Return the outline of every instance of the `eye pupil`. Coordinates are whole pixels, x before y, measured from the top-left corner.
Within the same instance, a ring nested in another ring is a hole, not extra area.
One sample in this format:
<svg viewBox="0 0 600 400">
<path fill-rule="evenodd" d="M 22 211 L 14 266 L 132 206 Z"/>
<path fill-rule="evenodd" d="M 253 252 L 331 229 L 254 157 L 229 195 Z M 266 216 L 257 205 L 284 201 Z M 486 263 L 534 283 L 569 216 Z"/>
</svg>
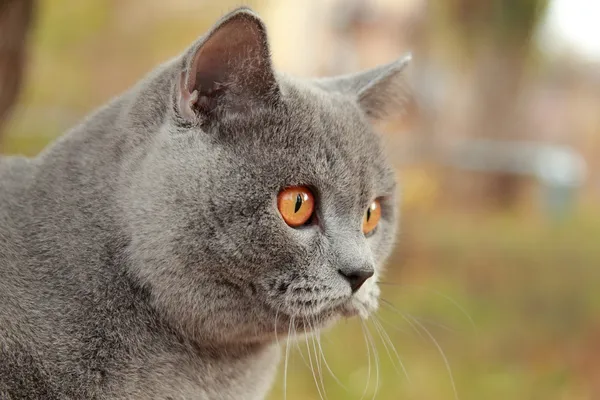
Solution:
<svg viewBox="0 0 600 400">
<path fill-rule="evenodd" d="M 283 219 L 290 227 L 295 228 L 301 227 L 311 220 L 314 209 L 314 196 L 308 188 L 301 186 L 297 186 L 293 187 L 287 187 L 280 192 L 277 197 L 277 207 Z"/>
<path fill-rule="evenodd" d="M 296 198 L 296 200 L 294 212 L 297 213 L 300 209 L 302 205 L 302 201 L 303 202 L 301 194 L 298 194 Z"/>
<path fill-rule="evenodd" d="M 381 217 L 381 206 L 379 200 L 375 199 L 365 211 L 363 222 L 363 233 L 366 235 L 374 231 L 378 224 Z"/>
</svg>

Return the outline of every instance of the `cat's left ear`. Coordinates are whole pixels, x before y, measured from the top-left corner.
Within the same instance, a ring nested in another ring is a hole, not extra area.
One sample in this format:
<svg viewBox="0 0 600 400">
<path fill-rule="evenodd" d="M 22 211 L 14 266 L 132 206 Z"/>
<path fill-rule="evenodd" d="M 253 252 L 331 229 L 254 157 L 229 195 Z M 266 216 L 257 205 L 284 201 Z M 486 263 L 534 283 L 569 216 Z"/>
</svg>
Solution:
<svg viewBox="0 0 600 400">
<path fill-rule="evenodd" d="M 317 84 L 325 90 L 347 94 L 355 99 L 365 114 L 372 120 L 378 120 L 405 109 L 411 95 L 406 75 L 406 68 L 410 63 L 412 57 L 410 53 L 393 62 L 376 67 L 372 69 L 353 74 L 316 80 Z"/>
<path fill-rule="evenodd" d="M 188 51 L 184 57 L 184 66 L 180 78 L 175 99 L 180 116 L 189 122 L 204 122 L 220 118 L 227 113 L 245 111 L 254 107 L 274 102 L 278 99 L 279 89 L 272 66 L 265 25 L 259 17 L 250 9 L 243 7 L 228 14 L 215 24 L 212 30 Z"/>
</svg>

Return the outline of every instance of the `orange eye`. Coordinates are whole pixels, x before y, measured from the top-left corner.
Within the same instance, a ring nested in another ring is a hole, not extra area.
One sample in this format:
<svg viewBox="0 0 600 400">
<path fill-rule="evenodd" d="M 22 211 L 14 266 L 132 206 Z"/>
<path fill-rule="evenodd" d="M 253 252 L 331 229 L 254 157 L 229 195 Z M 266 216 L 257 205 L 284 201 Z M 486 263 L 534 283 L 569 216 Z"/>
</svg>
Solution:
<svg viewBox="0 0 600 400">
<path fill-rule="evenodd" d="M 304 225 L 312 216 L 314 209 L 314 196 L 308 188 L 304 187 L 290 187 L 281 191 L 278 196 L 278 208 L 285 222 L 292 227 L 298 227 Z"/>
<path fill-rule="evenodd" d="M 367 209 L 364 215 L 363 220 L 363 225 L 362 229 L 364 234 L 366 235 L 372 232 L 377 226 L 381 216 L 381 208 L 379 200 L 374 200 Z"/>
</svg>

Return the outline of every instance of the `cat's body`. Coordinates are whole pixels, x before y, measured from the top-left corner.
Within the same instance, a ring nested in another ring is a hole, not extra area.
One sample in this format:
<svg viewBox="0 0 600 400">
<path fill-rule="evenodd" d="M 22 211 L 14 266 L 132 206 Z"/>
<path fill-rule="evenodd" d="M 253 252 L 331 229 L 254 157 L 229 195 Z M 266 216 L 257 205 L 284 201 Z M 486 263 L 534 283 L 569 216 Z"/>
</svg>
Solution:
<svg viewBox="0 0 600 400">
<path fill-rule="evenodd" d="M 376 307 L 377 287 L 371 279 L 354 295 L 339 274 L 345 268 L 379 268 L 391 246 L 395 222 L 393 176 L 366 121 L 380 111 L 403 64 L 398 62 L 358 76 L 328 81 L 302 82 L 276 75 L 270 68 L 262 24 L 252 12 L 240 9 L 226 17 L 184 55 L 158 68 L 137 86 L 105 106 L 34 159 L 0 157 L 0 399 L 264 399 L 279 360 L 275 326 L 283 337 L 291 326 L 303 331 L 309 322 L 317 328 L 342 315 L 366 314 Z M 282 186 L 308 184 L 320 195 L 319 223 L 296 231 L 284 224 L 272 204 Z M 358 224 L 368 201 L 382 195 L 386 214 L 372 238 L 364 238 Z M 378 93 L 357 98 L 349 93 L 374 86 Z"/>
<path fill-rule="evenodd" d="M 114 200 L 124 166 L 118 162 L 118 153 L 127 151 L 127 144 L 119 130 L 111 131 L 110 126 L 136 95 L 135 91 L 120 98 L 88 120 L 36 159 L 0 158 L 0 273 L 0 400 L 10 393 L 12 399 L 117 398 L 169 399 L 221 398 L 225 399 L 262 398 L 271 380 L 278 358 L 278 349 L 270 344 L 241 346 L 227 354 L 197 347 L 160 321 L 148 304 L 148 293 L 125 275 L 127 237 L 123 231 L 121 211 Z"/>
</svg>

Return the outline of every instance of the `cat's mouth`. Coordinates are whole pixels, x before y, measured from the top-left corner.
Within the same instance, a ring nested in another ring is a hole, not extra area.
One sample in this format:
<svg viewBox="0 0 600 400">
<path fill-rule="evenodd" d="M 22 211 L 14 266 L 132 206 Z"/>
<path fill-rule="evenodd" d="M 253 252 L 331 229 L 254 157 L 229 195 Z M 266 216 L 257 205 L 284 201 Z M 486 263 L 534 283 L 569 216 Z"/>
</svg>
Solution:
<svg viewBox="0 0 600 400">
<path fill-rule="evenodd" d="M 309 313 L 303 312 L 290 315 L 284 315 L 280 312 L 277 318 L 276 331 L 277 335 L 288 335 L 293 336 L 299 333 L 306 333 L 325 329 L 335 324 L 338 320 L 356 317 L 367 319 L 372 311 L 368 305 L 363 303 L 355 298 L 351 298 L 344 302 L 327 307 L 316 313 Z"/>
<path fill-rule="evenodd" d="M 309 316 L 295 316 L 280 318 L 275 328 L 275 332 L 277 335 L 288 336 L 294 336 L 298 334 L 313 332 L 327 328 L 331 326 L 340 319 L 343 315 L 340 310 L 329 310 L 317 315 Z"/>
<path fill-rule="evenodd" d="M 275 316 L 276 335 L 294 335 L 294 333 L 302 333 L 316 331 L 329 327 L 339 320 L 357 317 L 368 319 L 370 315 L 378 309 L 379 288 L 373 281 L 366 284 L 356 293 L 337 296 L 330 292 L 323 292 L 318 295 L 307 295 L 300 297 L 297 292 L 295 296 L 276 296 L 267 298 L 265 304 L 268 309 L 268 313 Z"/>
</svg>

